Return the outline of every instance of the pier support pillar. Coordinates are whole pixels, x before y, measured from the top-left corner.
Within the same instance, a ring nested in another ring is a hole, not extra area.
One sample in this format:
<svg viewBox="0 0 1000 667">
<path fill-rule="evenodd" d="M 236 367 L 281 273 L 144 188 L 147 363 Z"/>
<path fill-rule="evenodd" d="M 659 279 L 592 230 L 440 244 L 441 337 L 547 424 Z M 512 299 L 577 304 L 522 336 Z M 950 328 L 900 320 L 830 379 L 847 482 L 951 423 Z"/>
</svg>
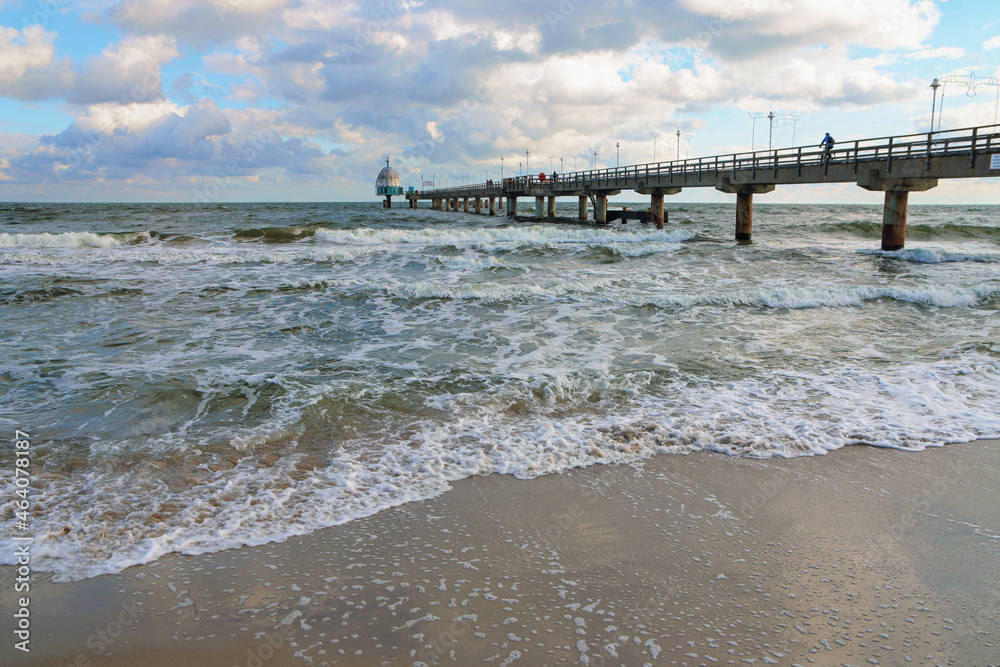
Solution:
<svg viewBox="0 0 1000 667">
<path fill-rule="evenodd" d="M 535 196 L 535 219 L 542 219 L 544 216 L 544 211 L 545 197 L 541 196 Z"/>
<path fill-rule="evenodd" d="M 518 211 L 517 196 L 509 196 L 507 202 L 508 200 L 507 211 L 507 215 L 511 217 L 517 217 Z"/>
<path fill-rule="evenodd" d="M 873 170 L 859 178 L 858 186 L 870 191 L 885 191 L 885 198 L 881 247 L 883 251 L 892 251 L 904 248 L 908 210 L 909 193 L 915 191 L 926 191 L 938 186 L 938 179 L 914 178 L 883 178 L 878 170 Z"/>
<path fill-rule="evenodd" d="M 452 200 L 452 205 L 451 207 L 454 212 L 458 212 L 459 210 L 459 199 L 456 198 Z"/>
<path fill-rule="evenodd" d="M 586 221 L 588 218 L 588 196 L 578 196 L 579 204 L 578 202 L 579 210 L 579 221 Z"/>
<path fill-rule="evenodd" d="M 650 197 L 650 222 L 655 225 L 657 229 L 663 229 L 665 220 L 664 203 L 664 195 L 678 195 L 683 189 L 679 187 L 666 187 L 652 186 L 647 183 L 640 183 L 636 190 L 641 194 L 648 194 Z"/>
<path fill-rule="evenodd" d="M 482 198 L 480 197 L 476 197 L 474 202 L 475 206 L 475 211 L 477 214 L 481 214 L 482 210 Z"/>
<path fill-rule="evenodd" d="M 753 212 L 753 193 L 741 191 L 737 193 L 736 228 L 735 237 L 737 241 L 747 242 L 752 240 Z"/>
<path fill-rule="evenodd" d="M 716 190 L 737 195 L 736 228 L 736 240 L 742 242 L 752 241 L 753 213 L 753 194 L 766 194 L 774 191 L 776 185 L 755 183 L 751 184 L 733 184 L 728 178 L 722 178 L 716 184 Z"/>
<path fill-rule="evenodd" d="M 555 218 L 555 213 L 556 197 L 550 196 L 549 198 L 548 196 L 547 216 L 550 220 L 551 219 Z"/>
<path fill-rule="evenodd" d="M 893 251 L 903 249 L 905 245 L 905 238 L 908 210 L 909 191 L 898 192 L 886 191 L 885 196 L 881 250 L 886 251 Z"/>
<path fill-rule="evenodd" d="M 595 222 L 598 224 L 607 224 L 607 194 L 599 194 L 596 196 L 595 217 Z"/>
<path fill-rule="evenodd" d="M 664 229 L 664 194 L 652 194 L 651 196 L 650 213 L 650 221 L 658 229 Z"/>
<path fill-rule="evenodd" d="M 470 210 L 469 198 L 465 196 L 464 201 L 464 212 L 468 213 Z"/>
<path fill-rule="evenodd" d="M 496 197 L 490 196 L 488 199 L 488 212 L 489 216 L 496 216 Z"/>
</svg>

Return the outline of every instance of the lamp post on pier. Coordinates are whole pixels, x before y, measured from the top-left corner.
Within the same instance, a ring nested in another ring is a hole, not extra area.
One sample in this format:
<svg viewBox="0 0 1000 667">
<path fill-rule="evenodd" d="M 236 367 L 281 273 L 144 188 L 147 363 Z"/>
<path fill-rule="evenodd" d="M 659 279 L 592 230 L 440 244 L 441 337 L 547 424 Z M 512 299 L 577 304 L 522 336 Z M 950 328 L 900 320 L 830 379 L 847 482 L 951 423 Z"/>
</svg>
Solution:
<svg viewBox="0 0 1000 667">
<path fill-rule="evenodd" d="M 619 168 L 620 164 L 620 142 L 616 142 L 616 169 Z"/>
<path fill-rule="evenodd" d="M 930 130 L 932 134 L 934 132 L 935 120 L 935 113 L 937 105 L 936 101 L 938 89 L 943 85 L 940 83 L 938 78 L 934 78 L 932 83 L 930 87 L 933 89 L 932 112 Z"/>
</svg>

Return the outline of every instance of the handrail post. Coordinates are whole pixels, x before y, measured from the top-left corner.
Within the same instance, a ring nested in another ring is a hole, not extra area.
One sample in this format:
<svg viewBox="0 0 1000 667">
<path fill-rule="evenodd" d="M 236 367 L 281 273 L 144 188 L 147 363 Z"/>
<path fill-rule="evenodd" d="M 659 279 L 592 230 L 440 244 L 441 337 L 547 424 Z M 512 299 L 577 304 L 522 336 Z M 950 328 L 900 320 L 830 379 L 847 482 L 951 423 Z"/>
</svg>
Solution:
<svg viewBox="0 0 1000 667">
<path fill-rule="evenodd" d="M 975 169 L 976 163 L 977 153 L 976 149 L 977 145 L 978 133 L 978 127 L 973 130 L 972 140 L 970 160 L 970 169 Z"/>
<path fill-rule="evenodd" d="M 933 131 L 927 134 L 927 147 L 926 158 L 925 171 L 930 171 L 931 167 L 932 144 L 933 138 Z"/>
<path fill-rule="evenodd" d="M 856 140 L 855 142 L 854 157 L 854 173 L 857 174 L 859 167 L 859 153 L 860 141 Z"/>
<path fill-rule="evenodd" d="M 887 173 L 892 173 L 893 159 L 893 145 L 894 139 L 890 137 L 888 148 L 888 156 Z"/>
</svg>

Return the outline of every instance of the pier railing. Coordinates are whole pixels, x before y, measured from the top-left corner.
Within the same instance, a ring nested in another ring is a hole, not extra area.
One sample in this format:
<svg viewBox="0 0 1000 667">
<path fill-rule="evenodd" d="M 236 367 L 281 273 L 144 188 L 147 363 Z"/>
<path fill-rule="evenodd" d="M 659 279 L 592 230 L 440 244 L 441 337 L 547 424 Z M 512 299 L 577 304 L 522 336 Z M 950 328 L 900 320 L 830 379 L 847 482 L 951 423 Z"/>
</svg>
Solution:
<svg viewBox="0 0 1000 667">
<path fill-rule="evenodd" d="M 714 186 L 718 178 L 749 172 L 751 179 L 791 167 L 801 176 L 804 167 L 822 167 L 824 176 L 833 165 L 853 165 L 852 173 L 857 174 L 860 164 L 878 161 L 886 163 L 890 175 L 895 161 L 923 159 L 929 172 L 934 159 L 967 155 L 973 168 L 980 157 L 1000 151 L 1000 124 L 961 129 L 857 140 L 837 143 L 831 151 L 812 146 L 737 153 L 601 169 L 576 171 L 542 179 L 536 175 L 507 178 L 499 181 L 452 187 L 418 193 L 424 196 L 497 196 L 505 193 L 544 189 L 555 192 L 605 188 L 628 187 L 630 183 L 655 180 L 659 182 L 676 183 L 685 187 Z M 801 182 L 815 182 L 814 177 Z"/>
</svg>

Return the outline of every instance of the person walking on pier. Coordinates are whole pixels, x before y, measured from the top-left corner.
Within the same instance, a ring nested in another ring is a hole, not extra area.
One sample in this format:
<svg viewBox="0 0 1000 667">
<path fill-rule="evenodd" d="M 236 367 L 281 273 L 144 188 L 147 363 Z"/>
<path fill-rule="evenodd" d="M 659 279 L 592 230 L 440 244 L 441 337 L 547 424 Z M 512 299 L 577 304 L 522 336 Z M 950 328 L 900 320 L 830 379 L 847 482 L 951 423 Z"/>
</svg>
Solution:
<svg viewBox="0 0 1000 667">
<path fill-rule="evenodd" d="M 829 162 L 831 155 L 832 151 L 835 145 L 835 141 L 833 137 L 827 132 L 825 136 L 821 142 L 820 147 L 825 149 L 823 157 L 825 161 Z"/>
</svg>

